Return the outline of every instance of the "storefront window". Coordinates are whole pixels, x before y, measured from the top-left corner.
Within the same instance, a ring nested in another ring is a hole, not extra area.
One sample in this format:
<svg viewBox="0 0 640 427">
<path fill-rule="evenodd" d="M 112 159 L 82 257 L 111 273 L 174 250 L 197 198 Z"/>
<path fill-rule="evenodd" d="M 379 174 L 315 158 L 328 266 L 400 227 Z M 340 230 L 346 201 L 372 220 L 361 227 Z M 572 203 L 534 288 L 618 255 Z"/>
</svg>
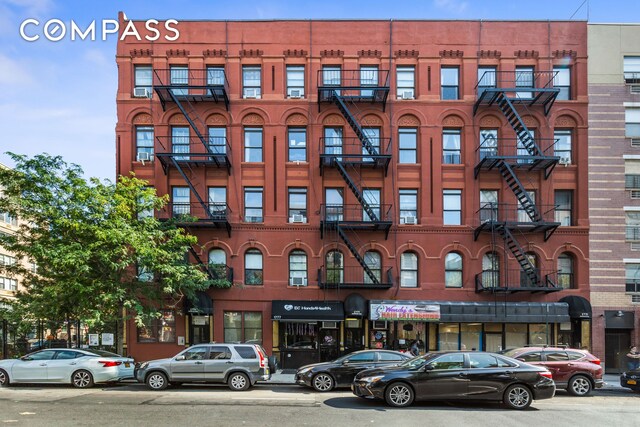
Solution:
<svg viewBox="0 0 640 427">
<path fill-rule="evenodd" d="M 262 312 L 224 312 L 224 341 L 229 343 L 238 342 L 244 342 L 258 344 L 262 344 Z"/>
<path fill-rule="evenodd" d="M 482 331 L 482 324 L 479 323 L 467 324 L 462 323 L 460 328 L 461 334 L 461 350 L 481 350 L 480 343 L 480 338 Z"/>
<path fill-rule="evenodd" d="M 505 324 L 505 349 L 509 349 L 523 347 L 527 345 L 527 324 Z"/>
<path fill-rule="evenodd" d="M 425 341 L 427 324 L 423 322 L 406 322 L 398 321 L 398 342 L 397 348 L 403 350 L 409 350 L 414 340 L 418 340 L 418 346 L 420 353 L 424 353 L 425 349 Z"/>
<path fill-rule="evenodd" d="M 543 324 L 529 324 L 529 344 L 535 346 L 549 344 L 550 341 L 551 325 Z"/>
<path fill-rule="evenodd" d="M 143 323 L 143 325 L 138 327 L 137 332 L 137 338 L 139 343 L 152 343 L 156 342 L 165 343 L 171 343 L 175 342 L 175 314 L 173 310 L 162 310 L 159 318 L 146 319 Z"/>
<path fill-rule="evenodd" d="M 438 350 L 444 351 L 449 350 L 459 350 L 459 328 L 459 324 L 455 323 L 440 323 L 439 327 Z"/>
<path fill-rule="evenodd" d="M 317 349 L 317 339 L 318 329 L 316 323 L 298 322 L 280 322 L 280 327 L 284 332 L 284 338 L 282 342 L 284 347 L 290 349 Z"/>
</svg>

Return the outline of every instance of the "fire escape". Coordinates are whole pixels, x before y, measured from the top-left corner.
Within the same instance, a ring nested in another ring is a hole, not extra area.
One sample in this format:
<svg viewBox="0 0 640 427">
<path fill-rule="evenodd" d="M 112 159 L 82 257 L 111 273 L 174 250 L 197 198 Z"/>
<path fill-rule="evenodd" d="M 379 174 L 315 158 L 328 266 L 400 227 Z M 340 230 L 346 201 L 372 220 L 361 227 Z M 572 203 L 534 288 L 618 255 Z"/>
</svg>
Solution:
<svg viewBox="0 0 640 427">
<path fill-rule="evenodd" d="M 196 201 L 192 203 L 190 195 L 184 195 L 184 199 L 177 201 L 173 198 L 161 214 L 161 219 L 175 218 L 178 224 L 184 227 L 212 227 L 226 230 L 227 234 L 232 234 L 228 216 L 230 211 L 226 201 L 212 199 L 210 195 L 204 196 L 197 190 L 204 187 L 198 176 L 204 177 L 206 168 L 221 168 L 231 175 L 230 146 L 226 137 L 212 134 L 198 114 L 195 107 L 199 103 L 220 103 L 229 108 L 228 83 L 223 69 L 203 69 L 193 70 L 186 67 L 173 67 L 169 69 L 155 69 L 153 77 L 153 87 L 164 111 L 172 104 L 176 106 L 188 122 L 189 133 L 175 135 L 172 127 L 170 135 L 156 136 L 159 146 L 156 156 L 161 163 L 164 174 L 168 177 L 174 168 L 185 182 Z M 194 249 L 190 248 L 191 253 L 199 264 L 208 274 L 211 279 L 222 279 L 233 280 L 233 271 L 230 267 L 218 265 L 209 266 L 202 261 Z"/>
<path fill-rule="evenodd" d="M 479 216 L 479 225 L 475 228 L 474 237 L 477 241 L 481 233 L 489 233 L 491 237 L 492 253 L 491 266 L 483 266 L 483 272 L 476 275 L 476 292 L 547 292 L 561 291 L 554 280 L 555 272 L 541 270 L 523 248 L 528 245 L 526 234 L 543 233 L 545 242 L 561 224 L 555 220 L 555 207 L 538 204 L 522 183 L 519 175 L 530 172 L 542 172 L 545 179 L 549 177 L 561 158 L 552 154 L 555 141 L 535 137 L 525 124 L 518 110 L 541 107 L 547 116 L 560 90 L 552 86 L 554 72 L 505 72 L 487 71 L 481 77 L 477 87 L 477 99 L 474 106 L 474 116 L 480 108 L 497 108 L 502 112 L 515 133 L 515 139 L 497 139 L 496 135 L 484 134 L 477 149 L 477 163 L 474 170 L 475 179 L 481 173 L 497 170 L 516 198 L 517 204 L 498 203 L 494 201 L 481 201 Z M 505 256 L 504 270 L 499 268 L 497 258 L 497 244 L 500 240 L 518 263 L 519 270 L 508 270 Z"/>
<path fill-rule="evenodd" d="M 359 266 L 345 266 L 343 257 L 333 265 L 324 265 L 318 272 L 318 283 L 321 288 L 358 288 L 387 289 L 393 285 L 392 268 L 382 271 L 380 258 L 376 267 L 359 252 L 366 245 L 364 236 L 382 232 L 387 240 L 392 223 L 391 204 L 381 204 L 382 189 L 374 196 L 364 182 L 362 176 L 365 169 L 379 170 L 386 177 L 391 157 L 391 138 L 380 138 L 379 130 L 362 125 L 363 113 L 361 107 L 367 104 L 380 104 L 384 112 L 389 91 L 389 71 L 369 67 L 358 70 L 325 69 L 318 72 L 318 104 L 328 103 L 336 106 L 356 136 L 344 138 L 343 134 L 320 138 L 320 172 L 324 177 L 328 169 L 336 170 L 358 202 L 357 204 L 344 204 L 344 193 L 340 204 L 327 201 L 321 208 L 321 238 L 333 241 L 342 241 L 346 245 Z"/>
</svg>

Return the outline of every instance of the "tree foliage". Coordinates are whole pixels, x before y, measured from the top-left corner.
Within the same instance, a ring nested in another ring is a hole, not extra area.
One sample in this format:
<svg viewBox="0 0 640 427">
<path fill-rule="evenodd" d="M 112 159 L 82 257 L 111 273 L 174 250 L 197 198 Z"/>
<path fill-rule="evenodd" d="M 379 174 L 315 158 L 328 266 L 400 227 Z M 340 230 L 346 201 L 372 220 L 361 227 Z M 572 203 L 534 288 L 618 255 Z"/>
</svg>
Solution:
<svg viewBox="0 0 640 427">
<path fill-rule="evenodd" d="M 230 286 L 227 282 L 211 281 L 202 269 L 188 261 L 187 251 L 197 240 L 170 221 L 162 221 L 144 213 L 163 209 L 168 199 L 156 196 L 155 190 L 134 176 L 120 177 L 116 183 L 84 178 L 82 169 L 76 165 L 69 165 L 60 158 L 44 154 L 30 158 L 9 153 L 17 165 L 14 169 L 0 169 L 0 210 L 20 219 L 18 232 L 14 235 L 0 235 L 0 245 L 16 255 L 20 262 L 3 268 L 24 276 L 24 292 L 19 293 L 18 309 L 30 317 L 45 319 L 80 319 L 89 323 L 100 323 L 121 318 L 123 308 L 140 320 L 145 316 L 157 315 L 159 307 L 177 303 L 184 297 L 193 297 L 198 290 L 204 290 L 211 286 Z M 139 275 L 137 266 L 144 266 L 152 275 Z M 35 273 L 29 266 L 32 261 L 38 266 Z"/>
</svg>

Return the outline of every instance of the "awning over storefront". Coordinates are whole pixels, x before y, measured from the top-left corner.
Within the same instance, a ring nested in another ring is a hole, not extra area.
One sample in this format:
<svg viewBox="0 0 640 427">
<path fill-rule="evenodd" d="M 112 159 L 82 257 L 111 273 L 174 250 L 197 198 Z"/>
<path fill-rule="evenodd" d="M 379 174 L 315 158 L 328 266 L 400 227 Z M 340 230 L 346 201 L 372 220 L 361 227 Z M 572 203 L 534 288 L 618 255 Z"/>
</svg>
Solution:
<svg viewBox="0 0 640 427">
<path fill-rule="evenodd" d="M 561 323 L 570 321 L 567 303 L 502 302 L 464 302 L 442 301 L 393 301 L 371 300 L 369 320 L 377 320 L 381 317 L 376 313 L 380 306 L 395 305 L 397 312 L 402 310 L 401 306 L 408 306 L 413 308 L 409 312 L 416 311 L 425 313 L 422 320 L 419 315 L 412 318 L 407 317 L 406 321 L 438 321 L 442 323 L 455 322 L 470 323 L 474 322 L 493 323 Z M 400 316 L 393 319 L 389 318 L 385 320 L 403 320 Z"/>
<path fill-rule="evenodd" d="M 345 317 L 350 318 L 366 318 L 368 311 L 368 307 L 367 302 L 364 297 L 357 293 L 353 293 L 346 297 L 344 304 Z"/>
<path fill-rule="evenodd" d="M 561 302 L 566 302 L 569 306 L 569 316 L 573 319 L 592 319 L 592 308 L 590 302 L 584 298 L 580 296 L 565 296 L 558 301 Z"/>
<path fill-rule="evenodd" d="M 303 321 L 344 321 L 344 310 L 342 301 L 301 301 L 277 300 L 272 302 L 272 320 Z"/>
<path fill-rule="evenodd" d="M 206 292 L 202 291 L 197 291 L 194 300 L 187 298 L 185 300 L 185 312 L 190 314 L 203 315 L 209 315 L 213 314 L 213 301 Z"/>
</svg>

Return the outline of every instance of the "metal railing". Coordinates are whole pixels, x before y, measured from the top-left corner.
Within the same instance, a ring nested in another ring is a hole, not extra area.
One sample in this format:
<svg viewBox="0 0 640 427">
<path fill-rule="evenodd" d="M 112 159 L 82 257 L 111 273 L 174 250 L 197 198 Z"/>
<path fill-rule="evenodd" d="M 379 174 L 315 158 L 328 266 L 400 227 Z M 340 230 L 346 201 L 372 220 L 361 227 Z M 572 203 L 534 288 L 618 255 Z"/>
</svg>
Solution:
<svg viewBox="0 0 640 427">
<path fill-rule="evenodd" d="M 215 280 L 226 280 L 231 283 L 233 283 L 233 269 L 227 265 L 221 264 L 207 264 L 206 267 L 208 273 L 211 278 Z"/>
<path fill-rule="evenodd" d="M 392 222 L 392 204 L 368 204 L 377 215 L 379 217 L 375 220 L 368 215 L 360 204 L 337 205 L 329 204 L 321 204 L 321 217 L 324 222 L 329 223 L 369 223 L 374 224 L 378 222 Z"/>
<path fill-rule="evenodd" d="M 640 225 L 635 225 L 633 226 L 626 226 L 625 235 L 625 240 L 628 241 L 640 241 Z"/>
<path fill-rule="evenodd" d="M 155 136 L 162 149 L 157 151 L 161 153 L 184 154 L 187 158 L 189 154 L 206 154 L 223 156 L 231 153 L 231 147 L 226 137 L 221 137 L 205 136 L 205 141 L 206 145 L 205 147 L 199 137 L 195 136 L 184 137 L 166 136 Z M 177 148 L 184 151 L 176 151 L 175 148 Z"/>
<path fill-rule="evenodd" d="M 159 211 L 159 219 L 177 218 L 178 220 L 193 221 L 197 221 L 206 220 L 216 222 L 227 222 L 229 213 L 231 212 L 227 204 L 222 202 L 211 202 L 206 204 L 206 208 L 197 202 L 169 202 L 164 208 Z"/>
<path fill-rule="evenodd" d="M 529 152 L 523 145 L 519 145 L 517 139 L 511 138 L 485 138 L 476 149 L 476 160 L 481 161 L 488 157 L 521 158 L 522 163 L 527 163 L 527 157 L 533 156 Z M 541 155 L 545 157 L 553 157 L 555 147 L 559 140 L 556 138 L 533 138 L 534 141 L 542 151 Z"/>
<path fill-rule="evenodd" d="M 372 287 L 389 288 L 393 285 L 392 271 L 391 267 L 387 269 L 381 268 L 370 268 L 378 280 L 378 284 L 374 282 L 361 266 L 347 266 L 339 268 L 329 268 L 324 266 L 319 269 L 319 282 L 320 286 L 329 287 L 340 287 L 353 286 L 365 288 Z"/>
<path fill-rule="evenodd" d="M 374 88 L 381 89 L 389 89 L 390 75 L 389 70 L 383 69 L 358 69 L 354 70 L 350 69 L 325 69 L 317 71 L 317 76 L 318 88 L 343 88 L 369 90 Z"/>
<path fill-rule="evenodd" d="M 208 96 L 212 90 L 218 91 L 223 90 L 228 94 L 229 84 L 223 69 L 154 69 L 153 76 L 153 87 L 159 87 L 172 88 L 174 95 L 195 95 Z"/>
<path fill-rule="evenodd" d="M 391 156 L 391 138 L 379 138 L 367 137 L 372 146 L 376 149 L 378 155 L 373 155 L 367 152 L 363 145 L 362 141 L 358 138 L 354 137 L 345 137 L 341 138 L 331 137 L 320 137 L 320 153 L 322 156 L 334 158 L 340 161 L 348 161 L 349 159 L 365 161 L 374 157 L 381 156 Z"/>
<path fill-rule="evenodd" d="M 483 224 L 492 222 L 501 223 L 517 223 L 525 225 L 529 224 L 533 225 L 537 223 L 532 222 L 531 218 L 523 208 L 521 204 L 499 203 L 488 202 L 486 203 L 481 203 L 480 208 L 476 211 L 478 223 Z M 554 223 L 560 221 L 556 221 L 556 214 L 557 205 L 545 205 L 535 204 L 536 207 L 540 213 L 542 222 Z"/>
<path fill-rule="evenodd" d="M 513 92 L 534 92 L 543 89 L 554 89 L 553 84 L 554 79 L 557 75 L 557 71 L 524 71 L 514 70 L 512 71 L 486 71 L 479 79 L 475 87 L 478 95 L 481 95 L 486 89 L 513 89 Z"/>
<path fill-rule="evenodd" d="M 505 290 L 509 289 L 513 290 L 522 289 L 558 290 L 563 288 L 558 283 L 558 272 L 555 270 L 542 270 L 536 268 L 540 282 L 533 282 L 523 269 L 516 269 L 486 270 L 475 275 L 475 279 L 476 291 Z"/>
</svg>

